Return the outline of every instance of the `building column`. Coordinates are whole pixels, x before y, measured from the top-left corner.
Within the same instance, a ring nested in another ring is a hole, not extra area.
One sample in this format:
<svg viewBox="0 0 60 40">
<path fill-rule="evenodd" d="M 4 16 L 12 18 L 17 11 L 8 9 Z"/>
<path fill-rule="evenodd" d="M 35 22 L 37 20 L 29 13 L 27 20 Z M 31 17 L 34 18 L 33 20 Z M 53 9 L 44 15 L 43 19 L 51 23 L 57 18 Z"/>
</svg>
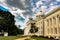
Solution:
<svg viewBox="0 0 60 40">
<path fill-rule="evenodd" d="M 58 28 L 59 26 L 59 21 L 58 23 L 59 20 L 57 16 L 56 19 L 56 24 L 57 30 L 57 34 L 59 34 Z"/>
<path fill-rule="evenodd" d="M 52 22 L 53 34 L 54 36 L 54 21 L 52 17 Z"/>
<path fill-rule="evenodd" d="M 48 25 L 49 29 L 49 35 L 51 35 L 51 29 L 50 22 L 50 18 L 49 21 L 49 27 Z"/>
<path fill-rule="evenodd" d="M 44 20 L 45 24 L 44 25 L 44 35 L 46 36 L 48 34 L 47 25 L 47 20 Z"/>
</svg>

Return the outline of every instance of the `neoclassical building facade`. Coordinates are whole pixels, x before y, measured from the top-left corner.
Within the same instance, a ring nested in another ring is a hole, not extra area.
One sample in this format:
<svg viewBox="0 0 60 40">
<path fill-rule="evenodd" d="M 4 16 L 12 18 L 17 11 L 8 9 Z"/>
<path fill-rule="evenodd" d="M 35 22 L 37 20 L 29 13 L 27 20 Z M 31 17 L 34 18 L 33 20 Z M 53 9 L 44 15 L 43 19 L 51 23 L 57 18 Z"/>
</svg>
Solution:
<svg viewBox="0 0 60 40">
<path fill-rule="evenodd" d="M 44 36 L 45 36 L 57 38 L 60 37 L 60 7 L 58 7 L 54 9 L 47 14 L 44 19 L 44 33 L 45 31 Z"/>
<path fill-rule="evenodd" d="M 43 36 L 44 32 L 44 22 L 43 24 L 44 20 L 44 15 L 42 11 L 41 11 L 37 13 L 36 16 L 36 27 L 38 27 L 38 36 Z"/>
<path fill-rule="evenodd" d="M 35 26 L 35 22 L 36 21 L 31 18 L 30 17 L 26 24 L 27 27 L 24 29 L 24 35 L 33 35 L 33 33 L 31 34 L 30 30 L 32 26 Z M 32 25 L 33 23 L 34 25 Z"/>
<path fill-rule="evenodd" d="M 49 37 L 50 38 L 50 37 L 53 37 L 53 38 L 59 38 L 60 37 L 60 6 L 59 7 L 57 7 L 49 12 L 48 12 L 48 14 L 44 15 L 42 11 L 38 12 L 36 16 L 36 20 L 35 21 L 34 20 L 33 21 L 30 21 L 30 22 L 34 22 L 36 27 L 38 27 L 38 31 L 36 33 L 39 36 Z M 27 29 L 25 29 L 25 34 L 28 31 L 28 29 L 30 29 L 31 26 L 29 26 L 30 23 L 26 23 L 28 28 Z M 29 22 L 29 21 L 28 21 Z M 29 33 L 29 32 L 28 32 Z M 32 33 L 31 33 L 32 34 Z M 28 34 L 27 35 L 28 35 Z"/>
</svg>

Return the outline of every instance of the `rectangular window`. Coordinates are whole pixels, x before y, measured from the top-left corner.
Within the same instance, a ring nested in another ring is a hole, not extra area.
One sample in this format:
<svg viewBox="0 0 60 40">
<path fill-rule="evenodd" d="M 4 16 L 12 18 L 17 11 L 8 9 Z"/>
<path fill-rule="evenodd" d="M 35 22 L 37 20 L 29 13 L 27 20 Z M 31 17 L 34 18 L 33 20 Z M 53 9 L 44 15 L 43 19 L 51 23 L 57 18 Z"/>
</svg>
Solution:
<svg viewBox="0 0 60 40">
<path fill-rule="evenodd" d="M 57 34 L 57 28 L 54 28 L 54 34 Z"/>
<path fill-rule="evenodd" d="M 52 19 L 50 17 L 50 25 L 52 25 Z"/>
<path fill-rule="evenodd" d="M 47 26 L 49 26 L 49 21 L 47 19 Z"/>
<path fill-rule="evenodd" d="M 60 27 L 58 27 L 58 31 L 60 34 Z"/>
<path fill-rule="evenodd" d="M 49 33 L 49 28 L 48 30 L 48 35 Z"/>
<path fill-rule="evenodd" d="M 60 16 L 59 18 L 59 23 L 60 21 Z"/>
<path fill-rule="evenodd" d="M 43 34 L 42 30 L 41 33 L 42 34 Z"/>
<path fill-rule="evenodd" d="M 54 25 L 56 24 L 56 19 L 57 18 L 53 17 Z"/>
<path fill-rule="evenodd" d="M 51 34 L 53 34 L 53 28 L 51 28 Z"/>
</svg>

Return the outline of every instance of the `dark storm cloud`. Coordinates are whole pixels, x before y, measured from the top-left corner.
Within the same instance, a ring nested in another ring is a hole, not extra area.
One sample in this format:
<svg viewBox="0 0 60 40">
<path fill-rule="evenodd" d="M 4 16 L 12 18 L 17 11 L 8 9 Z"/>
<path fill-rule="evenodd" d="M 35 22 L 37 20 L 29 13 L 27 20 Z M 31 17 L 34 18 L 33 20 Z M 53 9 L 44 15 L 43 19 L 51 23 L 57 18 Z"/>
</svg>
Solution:
<svg viewBox="0 0 60 40">
<path fill-rule="evenodd" d="M 22 4 L 24 3 L 20 0 L 6 0 L 6 3 L 10 6 L 16 7 L 22 10 L 30 10 L 23 13 L 24 16 L 32 16 L 33 14 L 32 13 L 31 6 L 31 2 L 28 0 L 26 0 L 24 1 L 25 5 Z"/>
<path fill-rule="evenodd" d="M 11 0 L 13 1 L 9 0 L 6 0 L 6 3 L 10 6 L 17 7 L 21 9 L 25 9 L 24 8 L 20 0 Z"/>
<path fill-rule="evenodd" d="M 27 5 L 28 6 L 30 5 L 30 2 L 28 0 L 24 0 L 26 1 L 23 3 L 27 4 L 25 5 L 24 6 L 21 0 L 6 0 L 6 3 L 11 6 L 19 8 L 24 10 L 25 9 L 29 8 L 29 7 L 25 7 Z"/>
<path fill-rule="evenodd" d="M 22 14 L 26 17 L 27 16 L 32 17 L 33 13 L 31 9 L 30 10 L 28 9 L 30 11 L 26 11 L 25 13 Z"/>
</svg>

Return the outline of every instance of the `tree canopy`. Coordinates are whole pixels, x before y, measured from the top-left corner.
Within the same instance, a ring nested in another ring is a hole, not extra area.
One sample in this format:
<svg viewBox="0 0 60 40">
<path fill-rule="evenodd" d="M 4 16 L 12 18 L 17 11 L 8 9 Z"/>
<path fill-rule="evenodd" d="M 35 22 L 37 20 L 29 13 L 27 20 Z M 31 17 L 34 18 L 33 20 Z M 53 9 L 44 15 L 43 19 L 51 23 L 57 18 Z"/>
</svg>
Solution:
<svg viewBox="0 0 60 40">
<path fill-rule="evenodd" d="M 17 35 L 18 33 L 18 29 L 15 24 L 15 19 L 14 21 L 15 16 L 13 15 L 8 11 L 4 11 L 0 9 L 0 33 L 3 29 L 4 32 L 8 32 L 9 35 Z"/>
</svg>

